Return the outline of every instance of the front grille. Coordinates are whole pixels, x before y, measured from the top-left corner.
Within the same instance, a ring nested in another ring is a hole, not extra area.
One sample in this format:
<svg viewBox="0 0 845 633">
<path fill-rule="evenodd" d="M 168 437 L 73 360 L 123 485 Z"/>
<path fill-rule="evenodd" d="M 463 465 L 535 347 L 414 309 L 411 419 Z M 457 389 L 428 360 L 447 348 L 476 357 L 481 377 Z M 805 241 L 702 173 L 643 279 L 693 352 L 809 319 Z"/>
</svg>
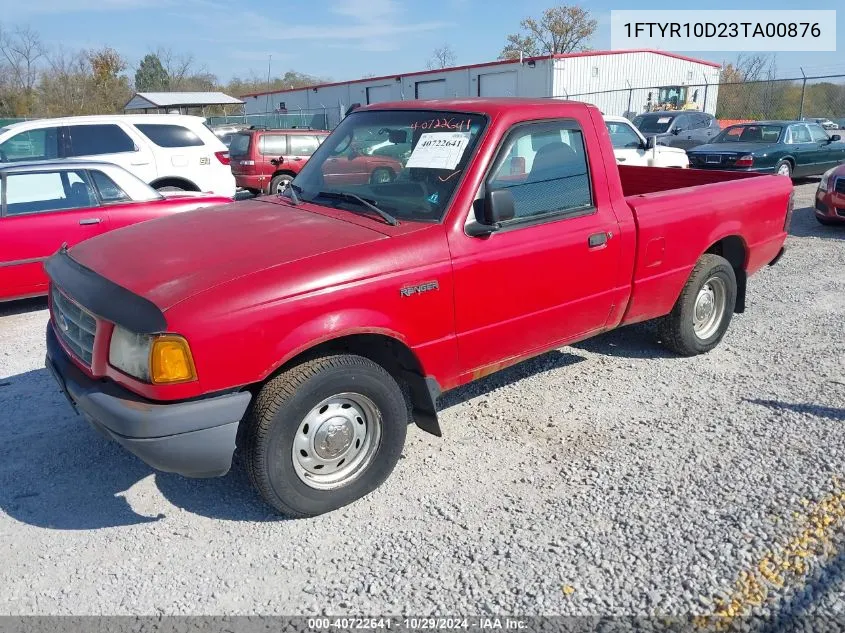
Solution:
<svg viewBox="0 0 845 633">
<path fill-rule="evenodd" d="M 96 321 L 93 315 L 63 294 L 54 287 L 52 291 L 52 320 L 56 334 L 73 354 L 87 366 L 91 367 L 96 327 Z"/>
<path fill-rule="evenodd" d="M 845 177 L 837 177 L 834 182 L 834 191 L 845 194 Z"/>
</svg>

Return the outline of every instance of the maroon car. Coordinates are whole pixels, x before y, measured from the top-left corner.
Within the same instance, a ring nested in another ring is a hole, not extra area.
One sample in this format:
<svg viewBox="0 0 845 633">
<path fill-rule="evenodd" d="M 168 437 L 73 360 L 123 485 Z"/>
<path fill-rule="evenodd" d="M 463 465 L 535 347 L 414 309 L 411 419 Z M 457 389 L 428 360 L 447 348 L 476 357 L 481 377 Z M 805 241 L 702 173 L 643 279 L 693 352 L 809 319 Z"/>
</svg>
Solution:
<svg viewBox="0 0 845 633">
<path fill-rule="evenodd" d="M 65 244 L 69 246 L 118 228 L 180 212 L 218 204 L 231 203 L 231 198 L 195 192 L 159 192 L 119 166 L 107 162 L 57 161 L 8 163 L 0 165 L 2 180 L 0 215 L 0 302 L 46 294 L 48 281 L 41 263 Z M 158 253 L 156 257 L 167 257 L 171 253 Z"/>
<path fill-rule="evenodd" d="M 821 178 L 816 196 L 815 207 L 816 218 L 821 224 L 828 225 L 845 224 L 845 163 L 827 171 Z"/>
</svg>

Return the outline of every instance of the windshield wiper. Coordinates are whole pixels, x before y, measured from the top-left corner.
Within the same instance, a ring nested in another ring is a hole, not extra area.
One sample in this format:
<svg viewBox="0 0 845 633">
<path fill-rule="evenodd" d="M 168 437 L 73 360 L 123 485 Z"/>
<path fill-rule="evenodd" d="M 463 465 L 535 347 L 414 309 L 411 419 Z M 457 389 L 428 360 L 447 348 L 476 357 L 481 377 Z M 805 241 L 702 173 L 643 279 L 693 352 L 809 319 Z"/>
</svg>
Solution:
<svg viewBox="0 0 845 633">
<path fill-rule="evenodd" d="M 338 191 L 321 191 L 314 197 L 321 197 L 346 201 L 349 202 L 355 202 L 378 214 L 383 219 L 391 226 L 398 226 L 400 223 L 396 218 L 384 210 L 378 207 L 374 201 L 363 198 L 354 193 Z"/>
</svg>

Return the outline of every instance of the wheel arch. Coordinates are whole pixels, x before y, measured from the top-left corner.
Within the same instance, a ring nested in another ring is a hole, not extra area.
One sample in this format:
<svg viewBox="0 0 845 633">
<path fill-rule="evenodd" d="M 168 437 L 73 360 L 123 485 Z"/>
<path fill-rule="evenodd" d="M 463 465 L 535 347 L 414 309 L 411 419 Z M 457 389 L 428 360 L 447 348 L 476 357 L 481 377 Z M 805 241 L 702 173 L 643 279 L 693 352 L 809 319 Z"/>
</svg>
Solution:
<svg viewBox="0 0 845 633">
<path fill-rule="evenodd" d="M 355 328 L 343 332 L 312 339 L 299 345 L 283 356 L 281 361 L 272 368 L 256 387 L 260 387 L 278 374 L 291 366 L 315 357 L 333 353 L 355 354 L 367 358 L 380 365 L 397 380 L 410 406 L 415 423 L 423 430 L 438 436 L 442 435 L 436 412 L 436 401 L 440 393 L 440 386 L 435 378 L 426 374 L 420 359 L 399 334 L 384 328 Z"/>
<path fill-rule="evenodd" d="M 200 191 L 200 188 L 194 183 L 186 178 L 173 176 L 166 176 L 157 179 L 151 182 L 150 186 L 157 189 L 161 187 L 172 186 L 179 187 L 188 191 Z"/>
<path fill-rule="evenodd" d="M 737 283 L 737 294 L 734 312 L 741 313 L 745 311 L 745 306 L 747 279 L 747 274 L 746 270 L 749 256 L 749 251 L 744 239 L 740 235 L 732 234 L 721 238 L 712 243 L 705 252 L 721 256 L 729 262 L 734 270 Z"/>
</svg>

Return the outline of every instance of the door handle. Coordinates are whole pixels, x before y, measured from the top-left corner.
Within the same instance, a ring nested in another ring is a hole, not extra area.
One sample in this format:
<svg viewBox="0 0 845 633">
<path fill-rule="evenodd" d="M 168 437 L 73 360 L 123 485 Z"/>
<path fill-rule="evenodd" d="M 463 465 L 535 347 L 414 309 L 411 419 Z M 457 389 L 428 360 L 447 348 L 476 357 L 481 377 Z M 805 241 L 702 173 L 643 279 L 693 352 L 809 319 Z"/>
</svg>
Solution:
<svg viewBox="0 0 845 633">
<path fill-rule="evenodd" d="M 148 165 L 151 163 L 148 161 L 140 161 L 136 162 L 131 162 L 130 165 L 133 166 L 143 166 Z"/>
<path fill-rule="evenodd" d="M 625 162 L 627 159 L 624 157 L 618 157 L 617 160 L 619 162 Z"/>
<path fill-rule="evenodd" d="M 95 225 L 101 223 L 101 218 L 85 218 L 79 220 L 79 225 Z"/>
<path fill-rule="evenodd" d="M 588 247 L 592 249 L 600 247 L 605 245 L 612 235 L 611 233 L 605 232 L 601 232 L 589 236 L 588 241 Z"/>
<path fill-rule="evenodd" d="M 290 160 L 297 161 L 302 161 L 302 158 L 300 157 L 295 157 Z"/>
</svg>

